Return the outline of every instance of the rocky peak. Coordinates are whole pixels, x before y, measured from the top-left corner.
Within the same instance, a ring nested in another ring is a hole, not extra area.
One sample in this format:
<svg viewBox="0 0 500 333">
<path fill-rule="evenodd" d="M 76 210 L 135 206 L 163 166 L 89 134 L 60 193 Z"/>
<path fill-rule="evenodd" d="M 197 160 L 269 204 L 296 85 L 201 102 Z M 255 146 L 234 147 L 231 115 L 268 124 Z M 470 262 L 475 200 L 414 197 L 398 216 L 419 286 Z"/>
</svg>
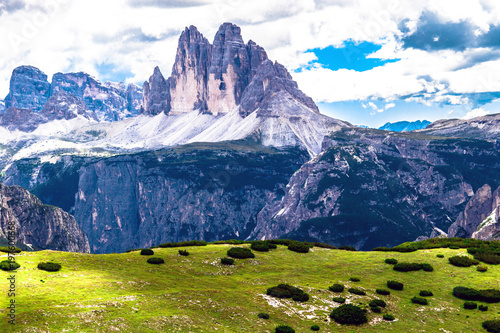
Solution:
<svg viewBox="0 0 500 333">
<path fill-rule="evenodd" d="M 50 95 L 50 84 L 47 80 L 47 75 L 37 68 L 32 66 L 21 66 L 14 69 L 11 77 L 9 93 L 5 99 L 5 108 L 15 107 L 25 109 L 30 109 L 36 112 L 40 111 Z"/>
<path fill-rule="evenodd" d="M 66 92 L 62 90 L 56 92 L 49 98 L 41 112 L 42 116 L 46 117 L 46 121 L 57 120 L 65 119 L 68 120 L 75 118 L 80 115 L 88 119 L 96 120 L 97 122 L 97 117 L 94 112 L 86 110 L 84 103 L 75 96 Z"/>
<path fill-rule="evenodd" d="M 6 186 L 0 183 L 0 238 L 6 238 L 8 223 L 13 221 L 16 226 L 18 243 L 34 245 L 36 248 L 75 252 L 90 252 L 88 240 L 86 236 L 73 217 L 59 208 L 52 206 L 43 205 L 39 199 L 24 189 L 18 186 Z"/>
<path fill-rule="evenodd" d="M 490 185 L 486 184 L 478 189 L 474 195 L 470 199 L 466 205 L 464 211 L 460 213 L 456 221 L 452 224 L 448 230 L 448 237 L 457 237 L 468 238 L 472 237 L 476 238 L 487 239 L 484 234 L 491 234 L 491 230 L 496 230 L 496 234 L 500 232 L 500 226 L 498 223 L 498 212 L 500 205 L 500 186 L 493 194 Z M 487 224 L 490 226 L 490 232 L 481 231 Z M 492 221 L 487 221 L 489 217 Z M 483 233 L 482 237 L 479 236 Z"/>
<path fill-rule="evenodd" d="M 155 67 L 153 75 L 149 79 L 149 81 L 146 81 L 143 86 L 143 113 L 153 116 L 158 114 L 162 112 L 168 112 L 170 109 L 170 101 L 169 86 L 167 82 L 163 76 L 158 66 Z"/>
</svg>

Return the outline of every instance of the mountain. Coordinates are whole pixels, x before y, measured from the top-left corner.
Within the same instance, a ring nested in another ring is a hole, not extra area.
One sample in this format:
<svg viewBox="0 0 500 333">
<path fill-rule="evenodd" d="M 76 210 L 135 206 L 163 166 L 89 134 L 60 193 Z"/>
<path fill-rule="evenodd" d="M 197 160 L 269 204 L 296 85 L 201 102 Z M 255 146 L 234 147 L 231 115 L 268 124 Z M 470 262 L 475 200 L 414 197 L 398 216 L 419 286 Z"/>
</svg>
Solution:
<svg viewBox="0 0 500 333">
<path fill-rule="evenodd" d="M 407 122 L 409 121 L 405 121 L 393 122 L 395 123 L 388 122 L 379 128 L 379 130 L 383 130 L 397 132 L 404 132 L 416 130 L 424 129 L 432 123 L 426 120 L 420 121 L 422 120 L 417 120 L 419 121 Z"/>
<path fill-rule="evenodd" d="M 500 113 L 497 113 L 467 120 L 453 119 L 440 120 L 433 123 L 421 132 L 431 135 L 440 136 L 469 138 L 474 139 L 487 139 L 498 140 L 500 136 Z"/>
<path fill-rule="evenodd" d="M 12 130 L 13 128 L 26 132 L 31 132 L 41 124 L 54 120 L 58 120 L 63 118 L 68 119 L 68 110 L 74 109 L 77 115 L 83 115 L 88 119 L 103 121 L 116 121 L 137 115 L 142 105 L 142 91 L 138 86 L 131 84 L 127 87 L 122 83 L 107 82 L 102 84 L 90 75 L 81 72 L 77 73 L 54 73 L 51 84 L 47 80 L 47 75 L 34 66 L 21 66 L 13 70 L 11 78 L 9 93 L 5 99 L 4 107 L 8 109 L 13 108 L 10 113 L 19 113 L 21 109 L 23 114 L 28 114 L 27 110 L 31 111 L 29 115 L 25 116 L 26 121 L 30 125 L 25 125 L 18 122 L 10 122 L 12 115 L 7 119 L 3 119 L 2 124 Z M 56 108 L 65 108 L 66 117 L 38 117 L 35 115 L 43 112 L 47 113 L 48 108 L 54 108 L 56 103 L 61 104 Z"/>
<path fill-rule="evenodd" d="M 320 241 L 339 246 L 348 244 L 364 250 L 380 246 L 388 246 L 431 234 L 436 228 L 447 230 L 469 200 L 485 183 L 500 186 L 500 142 L 463 139 L 434 137 L 412 133 L 395 133 L 366 129 L 347 129 L 332 135 L 324 145 L 325 150 L 305 164 L 290 179 L 282 198 L 268 203 L 258 216 L 256 229 L 250 238 L 265 239 L 280 237 L 312 241 Z"/>
<path fill-rule="evenodd" d="M 90 250 L 87 238 L 73 217 L 59 208 L 53 206 L 43 205 L 41 201 L 26 190 L 18 186 L 6 186 L 0 183 L 0 239 L 6 243 L 8 229 L 10 223 L 14 223 L 16 231 L 16 241 L 21 244 L 27 244 L 39 249 L 49 249 L 62 251 L 79 252 L 89 252 Z"/>
<path fill-rule="evenodd" d="M 477 238 L 477 239 L 490 240 L 495 239 L 500 240 L 500 186 L 494 192 L 489 185 L 487 184 L 478 189 L 468 202 L 463 212 L 460 213 L 456 221 L 452 224 L 448 230 L 448 237 Z"/>
</svg>

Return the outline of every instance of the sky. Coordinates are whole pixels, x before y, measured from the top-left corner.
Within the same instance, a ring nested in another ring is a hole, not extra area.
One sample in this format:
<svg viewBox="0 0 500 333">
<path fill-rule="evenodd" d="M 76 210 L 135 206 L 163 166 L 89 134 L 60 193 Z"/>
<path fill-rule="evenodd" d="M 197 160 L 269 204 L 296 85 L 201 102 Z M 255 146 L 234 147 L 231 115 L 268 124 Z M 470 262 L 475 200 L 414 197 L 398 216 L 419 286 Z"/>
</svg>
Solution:
<svg viewBox="0 0 500 333">
<path fill-rule="evenodd" d="M 286 66 L 303 91 L 314 99 L 322 113 L 360 125 L 378 127 L 387 122 L 426 119 L 432 121 L 445 118 L 467 118 L 500 112 L 500 2 L 496 0 L 271 0 L 85 0 L 0 0 L 0 99 L 8 94 L 10 76 L 14 68 L 21 65 L 31 65 L 39 68 L 50 77 L 57 72 L 87 72 L 102 81 L 120 81 L 142 85 L 158 65 L 165 77 L 169 76 L 175 57 L 178 37 L 186 26 L 194 25 L 211 41 L 221 23 L 231 22 L 240 26 L 244 41 L 252 40 L 264 47 L 270 58 Z"/>
</svg>

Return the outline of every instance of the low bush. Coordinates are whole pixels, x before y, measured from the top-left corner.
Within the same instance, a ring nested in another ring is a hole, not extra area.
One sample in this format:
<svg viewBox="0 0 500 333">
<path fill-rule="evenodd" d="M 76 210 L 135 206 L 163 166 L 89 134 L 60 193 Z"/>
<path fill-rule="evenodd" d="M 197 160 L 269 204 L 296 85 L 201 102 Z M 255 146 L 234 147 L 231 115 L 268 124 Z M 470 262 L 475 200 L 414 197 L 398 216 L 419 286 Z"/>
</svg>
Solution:
<svg viewBox="0 0 500 333">
<path fill-rule="evenodd" d="M 314 247 L 324 248 L 331 249 L 337 249 L 336 247 L 326 243 L 315 242 L 314 245 Z"/>
<path fill-rule="evenodd" d="M 489 269 L 487 267 L 483 266 L 478 266 L 477 269 L 477 271 L 481 272 L 485 272 Z"/>
<path fill-rule="evenodd" d="M 360 280 L 360 278 L 356 277 L 350 277 L 349 281 L 350 280 L 352 282 L 359 282 Z"/>
<path fill-rule="evenodd" d="M 14 261 L 5 260 L 0 262 L 0 269 L 1 269 L 5 271 L 10 271 L 15 270 L 20 267 L 20 264 Z"/>
<path fill-rule="evenodd" d="M 354 325 L 358 325 L 366 323 L 367 321 L 366 311 L 358 306 L 350 304 L 344 304 L 332 310 L 330 317 L 336 322 L 341 324 Z"/>
<path fill-rule="evenodd" d="M 343 292 L 344 290 L 344 285 L 336 283 L 329 287 L 329 290 L 333 292 Z"/>
<path fill-rule="evenodd" d="M 451 249 L 460 249 L 460 247 L 456 245 L 452 245 L 448 247 Z"/>
<path fill-rule="evenodd" d="M 427 299 L 420 297 L 413 297 L 411 300 L 412 303 L 423 305 L 428 305 L 428 303 Z"/>
<path fill-rule="evenodd" d="M 255 241 L 251 242 L 251 247 L 249 247 L 253 250 L 261 252 L 268 252 L 269 250 L 269 242 L 263 241 Z"/>
<path fill-rule="evenodd" d="M 488 264 L 496 265 L 500 264 L 500 255 L 493 253 L 489 253 L 487 249 L 483 251 L 477 252 L 474 256 L 475 259 Z"/>
<path fill-rule="evenodd" d="M 270 318 L 269 314 L 265 313 L 260 313 L 259 312 L 258 317 L 262 319 L 266 319 L 266 320 Z"/>
<path fill-rule="evenodd" d="M 394 265 L 398 263 L 398 260 L 393 258 L 387 258 L 389 259 L 385 259 L 385 263 L 392 265 Z"/>
<path fill-rule="evenodd" d="M 12 246 L 4 246 L 0 247 L 0 252 L 11 253 L 20 253 L 23 251 L 20 248 Z"/>
<path fill-rule="evenodd" d="M 500 319 L 496 319 L 494 320 L 489 320 L 482 322 L 482 327 L 491 333 L 500 333 Z"/>
<path fill-rule="evenodd" d="M 486 311 L 488 310 L 488 306 L 484 305 L 479 305 L 478 309 L 481 311 Z"/>
<path fill-rule="evenodd" d="M 164 248 L 182 247 L 197 246 L 206 246 L 208 242 L 204 241 L 199 241 L 193 240 L 195 241 L 185 241 L 174 243 L 169 242 L 161 244 L 157 247 Z"/>
<path fill-rule="evenodd" d="M 393 315 L 389 314 L 384 314 L 383 317 L 384 320 L 388 321 L 392 321 L 396 318 Z"/>
<path fill-rule="evenodd" d="M 189 256 L 189 252 L 186 250 L 178 250 L 179 255 L 184 256 Z"/>
<path fill-rule="evenodd" d="M 234 265 L 234 259 L 228 258 L 221 258 L 221 264 L 226 265 Z"/>
<path fill-rule="evenodd" d="M 269 249 L 277 249 L 277 245 L 272 243 L 268 242 L 268 245 Z"/>
<path fill-rule="evenodd" d="M 432 295 L 434 294 L 430 291 L 426 290 L 422 290 L 419 292 L 419 296 L 426 297 L 434 296 Z"/>
<path fill-rule="evenodd" d="M 355 288 L 349 288 L 348 291 L 353 294 L 357 295 L 361 295 L 362 296 L 366 295 L 366 292 L 362 290 Z"/>
<path fill-rule="evenodd" d="M 285 325 L 280 325 L 275 328 L 275 333 L 295 333 L 295 330 L 289 326 Z"/>
<path fill-rule="evenodd" d="M 156 257 L 152 257 L 147 260 L 147 263 L 152 264 L 163 264 L 164 262 L 165 261 L 161 258 Z"/>
<path fill-rule="evenodd" d="M 389 289 L 398 290 L 403 290 L 404 287 L 403 283 L 402 283 L 395 281 L 389 280 L 391 281 L 387 281 L 387 286 Z"/>
<path fill-rule="evenodd" d="M 371 311 L 375 313 L 381 313 L 382 309 L 380 307 L 376 306 L 372 307 L 370 307 Z"/>
<path fill-rule="evenodd" d="M 333 297 L 332 301 L 333 299 L 333 301 L 341 304 L 345 303 L 346 299 L 342 297 Z"/>
<path fill-rule="evenodd" d="M 472 310 L 477 308 L 477 303 L 470 301 L 466 301 L 463 306 L 464 309 Z"/>
<path fill-rule="evenodd" d="M 238 245 L 251 243 L 248 241 L 233 239 L 229 239 L 231 240 L 222 240 L 211 242 L 209 243 L 212 244 L 223 244 Z"/>
<path fill-rule="evenodd" d="M 500 303 L 500 290 L 494 289 L 476 290 L 476 289 L 458 286 L 453 289 L 453 295 L 460 299 L 472 301 L 481 301 L 489 303 Z"/>
<path fill-rule="evenodd" d="M 300 253 L 308 253 L 310 247 L 306 244 L 302 242 L 295 241 L 291 241 L 288 246 L 288 250 L 289 250 Z"/>
<path fill-rule="evenodd" d="M 471 254 L 472 255 L 476 254 L 478 252 L 478 248 L 472 247 L 467 249 L 467 253 Z"/>
<path fill-rule="evenodd" d="M 385 289 L 376 289 L 376 293 L 382 295 L 390 295 L 390 291 Z"/>
<path fill-rule="evenodd" d="M 230 257 L 239 259 L 254 258 L 255 256 L 249 248 L 237 247 L 233 247 L 227 251 L 227 255 Z"/>
<path fill-rule="evenodd" d="M 369 302 L 369 304 L 370 307 L 375 307 L 375 306 L 383 308 L 385 308 L 387 304 L 386 303 L 386 302 L 380 299 L 375 299 Z"/>
<path fill-rule="evenodd" d="M 154 251 L 150 249 L 142 249 L 140 253 L 140 255 L 154 255 Z"/>
<path fill-rule="evenodd" d="M 47 271 L 51 272 L 55 272 L 60 270 L 61 269 L 61 265 L 59 263 L 47 262 L 41 262 L 43 263 L 39 263 L 37 266 L 38 269 Z"/>
<path fill-rule="evenodd" d="M 451 264 L 458 267 L 469 267 L 473 265 L 478 265 L 479 263 L 479 261 L 475 259 L 472 259 L 466 256 L 454 256 L 449 258 L 448 257 L 450 264 Z"/>
<path fill-rule="evenodd" d="M 349 246 L 342 246 L 340 247 L 337 248 L 341 250 L 352 251 L 357 251 L 355 247 Z"/>
<path fill-rule="evenodd" d="M 442 254 L 437 254 L 436 257 L 439 258 L 444 258 L 444 255 Z"/>
<path fill-rule="evenodd" d="M 423 264 L 422 265 L 422 269 L 427 272 L 431 272 L 435 270 L 434 269 L 430 264 L 426 263 L 425 263 Z"/>
<path fill-rule="evenodd" d="M 287 284 L 279 284 L 278 286 L 272 287 L 267 290 L 267 295 L 279 298 L 291 298 L 295 301 L 304 302 L 309 300 L 309 295 L 302 290 L 296 287 L 291 286 Z"/>
<path fill-rule="evenodd" d="M 311 328 L 312 331 L 319 331 L 320 329 L 321 328 L 317 325 L 312 325 Z"/>
</svg>

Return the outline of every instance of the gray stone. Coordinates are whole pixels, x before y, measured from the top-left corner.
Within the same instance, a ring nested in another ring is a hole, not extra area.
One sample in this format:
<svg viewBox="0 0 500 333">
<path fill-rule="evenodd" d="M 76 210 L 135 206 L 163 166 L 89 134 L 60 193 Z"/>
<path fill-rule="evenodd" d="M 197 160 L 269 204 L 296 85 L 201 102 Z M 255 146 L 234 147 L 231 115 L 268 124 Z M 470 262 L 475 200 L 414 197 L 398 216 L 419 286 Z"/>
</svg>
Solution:
<svg viewBox="0 0 500 333">
<path fill-rule="evenodd" d="M 41 71 L 39 69 L 32 66 L 20 66 L 13 70 L 10 82 L 9 93 L 5 99 L 5 108 L 16 107 L 22 109 L 29 109 L 34 111 L 35 113 L 41 110 L 43 106 L 50 96 L 50 84 L 47 80 L 47 76 Z"/>
</svg>

